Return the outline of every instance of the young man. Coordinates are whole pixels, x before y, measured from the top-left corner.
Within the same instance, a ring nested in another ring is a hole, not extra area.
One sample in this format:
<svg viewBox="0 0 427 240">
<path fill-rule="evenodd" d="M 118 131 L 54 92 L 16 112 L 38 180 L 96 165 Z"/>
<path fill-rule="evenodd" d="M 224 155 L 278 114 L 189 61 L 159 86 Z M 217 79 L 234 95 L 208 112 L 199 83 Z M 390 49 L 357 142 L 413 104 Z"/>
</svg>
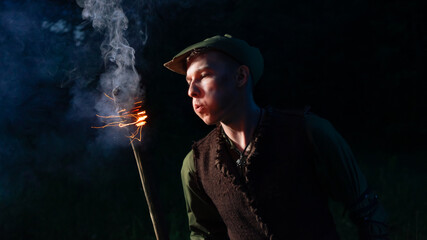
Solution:
<svg viewBox="0 0 427 240">
<path fill-rule="evenodd" d="M 272 108 L 262 109 L 255 103 L 252 93 L 252 88 L 261 77 L 263 70 L 263 58 L 258 49 L 249 45 L 244 41 L 226 35 L 212 37 L 188 47 L 179 53 L 170 61 L 164 64 L 169 69 L 185 76 L 189 85 L 188 94 L 192 99 L 194 111 L 207 125 L 217 125 L 206 137 L 195 143 L 184 161 L 181 173 L 192 239 L 226 239 L 239 240 L 282 239 L 339 239 L 328 206 L 328 197 L 341 201 L 349 212 L 351 218 L 358 227 L 360 239 L 387 239 L 383 209 L 377 201 L 377 196 L 368 190 L 366 180 L 358 167 L 349 147 L 328 121 L 306 111 L 280 111 Z"/>
</svg>

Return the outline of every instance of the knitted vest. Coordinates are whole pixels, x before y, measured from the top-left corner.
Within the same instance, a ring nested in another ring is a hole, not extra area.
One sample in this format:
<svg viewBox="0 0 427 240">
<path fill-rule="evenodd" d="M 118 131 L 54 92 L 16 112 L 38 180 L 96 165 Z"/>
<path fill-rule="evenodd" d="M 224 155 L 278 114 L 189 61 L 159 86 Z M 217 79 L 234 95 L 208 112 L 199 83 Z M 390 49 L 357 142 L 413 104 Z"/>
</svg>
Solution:
<svg viewBox="0 0 427 240">
<path fill-rule="evenodd" d="M 222 136 L 219 126 L 204 138 L 193 145 L 195 165 L 197 174 L 203 188 L 214 204 L 227 227 L 228 234 L 231 240 L 294 239 L 314 239 L 318 240 L 327 239 L 339 239 L 328 207 L 327 196 L 316 178 L 314 162 L 315 152 L 306 130 L 304 118 L 304 113 L 281 112 L 269 109 L 260 125 L 259 130 L 254 142 L 255 151 L 247 160 L 244 177 L 240 175 L 237 169 L 236 164 L 231 158 L 226 141 Z"/>
</svg>

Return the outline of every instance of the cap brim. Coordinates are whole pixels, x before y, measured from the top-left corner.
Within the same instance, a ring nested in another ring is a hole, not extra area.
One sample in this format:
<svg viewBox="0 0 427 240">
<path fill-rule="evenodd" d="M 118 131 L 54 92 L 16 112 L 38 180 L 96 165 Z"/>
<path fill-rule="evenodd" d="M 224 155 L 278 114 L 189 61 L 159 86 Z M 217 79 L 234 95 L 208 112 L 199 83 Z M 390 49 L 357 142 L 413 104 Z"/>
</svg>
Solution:
<svg viewBox="0 0 427 240">
<path fill-rule="evenodd" d="M 190 54 L 192 50 L 199 48 L 205 47 L 209 47 L 210 44 L 206 44 L 211 42 L 204 40 L 206 41 L 199 42 L 195 44 L 191 45 L 180 52 L 176 55 L 175 55 L 171 61 L 165 63 L 164 66 L 170 70 L 179 74 L 186 75 L 186 70 L 187 66 L 186 59 Z"/>
<path fill-rule="evenodd" d="M 164 66 L 165 67 L 170 70 L 177 73 L 182 75 L 186 75 L 186 61 L 185 61 L 188 55 L 190 55 L 190 50 L 188 53 L 180 55 L 165 63 Z"/>
</svg>

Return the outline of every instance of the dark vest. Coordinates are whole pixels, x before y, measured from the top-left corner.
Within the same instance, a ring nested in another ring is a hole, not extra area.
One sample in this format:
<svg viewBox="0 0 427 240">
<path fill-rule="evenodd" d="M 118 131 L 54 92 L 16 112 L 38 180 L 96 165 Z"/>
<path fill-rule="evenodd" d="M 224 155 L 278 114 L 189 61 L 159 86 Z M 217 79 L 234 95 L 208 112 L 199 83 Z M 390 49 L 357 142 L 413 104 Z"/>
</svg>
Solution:
<svg viewBox="0 0 427 240">
<path fill-rule="evenodd" d="M 219 126 L 204 138 L 193 145 L 196 172 L 203 188 L 214 204 L 227 227 L 228 234 L 231 240 L 294 239 L 314 239 L 318 240 L 327 239 L 339 239 L 328 206 L 328 198 L 316 177 L 314 162 L 315 152 L 306 130 L 303 112 L 280 112 L 276 110 L 269 109 L 259 127 L 258 133 L 254 141 L 255 152 L 247 160 L 244 177 L 239 173 L 235 163 L 231 158 L 226 141 L 222 135 Z"/>
</svg>

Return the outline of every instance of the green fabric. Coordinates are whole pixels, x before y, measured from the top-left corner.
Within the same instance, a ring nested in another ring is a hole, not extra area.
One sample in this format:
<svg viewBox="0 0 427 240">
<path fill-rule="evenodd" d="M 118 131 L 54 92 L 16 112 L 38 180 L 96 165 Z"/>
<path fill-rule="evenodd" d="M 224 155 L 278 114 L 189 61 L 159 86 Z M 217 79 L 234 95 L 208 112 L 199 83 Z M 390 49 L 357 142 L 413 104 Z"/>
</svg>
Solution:
<svg viewBox="0 0 427 240">
<path fill-rule="evenodd" d="M 186 75 L 187 66 L 186 59 L 194 49 L 207 47 L 224 53 L 230 56 L 234 59 L 240 64 L 248 66 L 250 70 L 253 80 L 253 82 L 255 85 L 260 78 L 263 72 L 264 66 L 264 61 L 259 49 L 251 46 L 246 42 L 242 40 L 235 38 L 228 34 L 226 34 L 223 36 L 217 35 L 194 44 L 186 48 L 173 57 L 174 58 L 163 65 L 170 70 L 183 75 Z"/>
<path fill-rule="evenodd" d="M 206 236 L 220 235 L 217 239 L 227 239 L 225 226 L 220 216 L 209 197 L 203 192 L 202 187 L 198 183 L 196 179 L 194 162 L 193 159 L 193 151 L 191 151 L 185 158 L 181 172 L 181 176 L 183 185 L 183 189 L 186 202 L 186 206 L 190 230 L 191 231 L 190 238 L 193 240 L 205 239 Z"/>
<path fill-rule="evenodd" d="M 310 113 L 306 117 L 307 130 L 311 136 L 317 152 L 319 156 L 314 163 L 319 180 L 332 199 L 343 203 L 346 207 L 359 208 L 361 209 L 369 203 L 368 199 L 354 206 L 354 204 L 368 187 L 366 180 L 359 167 L 349 146 L 343 138 L 327 120 Z M 202 187 L 198 185 L 195 170 L 193 151 L 190 151 L 184 160 L 181 172 L 182 181 L 186 202 L 189 224 L 191 232 L 191 239 L 206 239 L 202 237 L 215 233 L 226 232 L 222 221 L 215 207 L 204 192 Z M 364 232 L 368 231 L 372 235 L 381 235 L 387 232 L 384 225 L 380 224 L 385 222 L 385 210 L 380 206 L 373 210 L 370 219 L 379 223 L 373 223 L 367 226 L 363 225 L 359 226 L 359 231 Z M 354 211 L 358 209 L 349 209 L 349 211 Z M 217 239 L 226 239 L 220 237 Z"/>
</svg>

